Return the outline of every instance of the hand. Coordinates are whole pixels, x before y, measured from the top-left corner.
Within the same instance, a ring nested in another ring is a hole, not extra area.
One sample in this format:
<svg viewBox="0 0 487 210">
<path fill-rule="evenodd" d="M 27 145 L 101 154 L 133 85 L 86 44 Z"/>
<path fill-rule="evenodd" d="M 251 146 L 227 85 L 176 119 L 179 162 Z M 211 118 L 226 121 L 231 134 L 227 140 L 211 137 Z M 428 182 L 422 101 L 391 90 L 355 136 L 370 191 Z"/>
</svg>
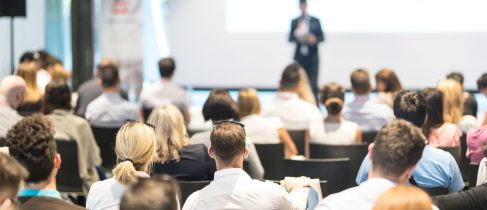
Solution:
<svg viewBox="0 0 487 210">
<path fill-rule="evenodd" d="M 306 38 L 306 42 L 311 45 L 312 45 L 316 44 L 317 40 L 317 37 L 315 35 L 311 34 L 309 34 Z"/>
</svg>

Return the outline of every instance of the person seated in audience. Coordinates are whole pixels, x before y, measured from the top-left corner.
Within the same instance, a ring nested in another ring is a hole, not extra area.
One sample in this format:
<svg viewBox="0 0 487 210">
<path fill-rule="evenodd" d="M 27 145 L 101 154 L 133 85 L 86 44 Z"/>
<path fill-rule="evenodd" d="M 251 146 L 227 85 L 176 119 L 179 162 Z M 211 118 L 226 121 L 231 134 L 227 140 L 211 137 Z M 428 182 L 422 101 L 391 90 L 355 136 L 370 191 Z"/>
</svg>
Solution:
<svg viewBox="0 0 487 210">
<path fill-rule="evenodd" d="M 423 90 L 423 93 L 427 103 L 427 116 L 425 124 L 423 126 L 423 130 L 425 134 L 428 138 L 429 144 L 434 147 L 458 147 L 460 144 L 460 138 L 463 134 L 455 124 L 444 122 L 443 105 L 443 93 L 437 89 L 431 88 L 427 88 Z"/>
<path fill-rule="evenodd" d="M 487 97 L 487 73 L 485 73 L 481 75 L 477 81 L 477 86 L 480 93 L 486 97 Z M 483 120 L 480 122 L 482 122 L 481 125 L 487 125 L 487 110 L 484 110 Z"/>
<path fill-rule="evenodd" d="M 8 129 L 22 118 L 15 109 L 21 104 L 23 103 L 25 91 L 26 91 L 26 83 L 20 76 L 11 75 L 6 77 L 1 81 L 0 86 L 0 137 L 5 137 L 6 133 Z"/>
<path fill-rule="evenodd" d="M 273 144 L 282 143 L 284 146 L 284 153 L 286 158 L 289 158 L 294 155 L 297 155 L 297 148 L 283 124 L 281 120 L 277 117 L 273 117 L 265 118 L 260 115 L 261 111 L 261 106 L 255 89 L 242 89 L 239 93 L 237 103 L 239 112 L 240 122 L 244 124 L 246 128 L 245 128 L 247 137 L 252 139 L 253 142 L 259 144 Z"/>
<path fill-rule="evenodd" d="M 51 74 L 52 80 L 61 80 L 65 82 L 69 82 L 68 81 L 71 77 L 70 71 L 69 73 L 66 69 L 65 70 L 63 66 L 60 62 L 55 64 L 54 63 Z"/>
<path fill-rule="evenodd" d="M 177 199 L 177 194 L 178 188 L 176 183 L 166 176 L 156 176 L 149 178 L 139 179 L 139 181 L 128 188 L 125 192 L 122 198 L 120 206 L 120 210 L 179 210 L 179 203 Z"/>
<path fill-rule="evenodd" d="M 15 203 L 17 203 L 17 194 L 21 185 L 22 180 L 26 179 L 28 177 L 28 173 L 26 169 L 15 159 L 11 157 L 6 154 L 0 153 L 0 209 L 4 210 L 11 207 L 15 207 Z"/>
<path fill-rule="evenodd" d="M 377 200 L 376 204 L 372 210 L 432 210 L 433 203 L 429 195 L 425 192 L 417 187 L 404 185 L 399 185 L 384 192 Z"/>
<path fill-rule="evenodd" d="M 156 154 L 157 146 L 154 128 L 141 122 L 135 121 L 127 121 L 120 129 L 117 134 L 115 145 L 115 152 L 117 156 L 118 163 L 113 170 L 114 177 L 94 183 L 91 187 L 86 202 L 86 208 L 92 210 L 118 210 L 122 196 L 125 191 L 126 187 L 136 182 L 138 177 L 148 177 L 149 166 L 154 159 Z"/>
<path fill-rule="evenodd" d="M 321 119 L 322 115 L 321 111 L 316 107 L 318 106 L 309 103 L 299 98 L 299 92 L 302 87 L 301 79 L 302 75 L 299 70 L 303 68 L 298 64 L 294 63 L 287 66 L 284 70 L 281 77 L 280 83 L 275 102 L 266 110 L 263 113 L 263 117 L 279 117 L 284 124 L 284 128 L 288 130 L 304 130 L 308 128 L 310 122 L 314 120 Z"/>
<path fill-rule="evenodd" d="M 355 187 L 330 195 L 322 200 L 315 209 L 317 210 L 334 209 L 372 209 L 375 202 L 382 193 L 398 184 L 404 184 L 409 180 L 417 163 L 422 155 L 426 140 L 420 129 L 416 127 L 411 123 L 404 120 L 394 120 L 379 131 L 375 139 L 374 144 L 369 145 L 369 155 L 367 158 L 372 160 L 372 169 L 369 175 L 369 179 Z"/>
<path fill-rule="evenodd" d="M 28 178 L 24 180 L 26 186 L 18 193 L 18 199 L 21 203 L 20 208 L 24 210 L 73 210 L 84 209 L 61 199 L 61 195 L 56 189 L 56 176 L 61 166 L 61 157 L 57 152 L 56 143 L 54 137 L 54 131 L 52 124 L 48 118 L 40 114 L 35 114 L 21 120 L 8 131 L 6 139 L 11 156 L 18 160 L 27 170 L 29 174 Z"/>
<path fill-rule="evenodd" d="M 337 83 L 333 82 L 324 85 L 320 93 L 321 103 L 326 107 L 328 114 L 326 118 L 315 121 L 311 123 L 307 132 L 307 151 L 309 151 L 309 144 L 321 144 L 344 145 L 360 143 L 362 136 L 360 128 L 356 123 L 345 120 L 341 115 L 341 113 L 344 103 L 344 90 L 342 86 Z"/>
<path fill-rule="evenodd" d="M 298 93 L 299 98 L 311 104 L 316 106 L 317 104 L 317 100 L 311 88 L 307 74 L 304 68 L 300 68 L 299 70 L 300 78 L 299 84 L 300 82 Z"/>
<path fill-rule="evenodd" d="M 127 101 L 120 96 L 120 81 L 118 67 L 115 65 L 103 65 L 99 70 L 100 77 L 103 93 L 89 104 L 86 109 L 86 113 L 85 117 L 92 126 L 99 127 L 118 128 L 127 120 L 136 120 L 140 118 L 138 106 Z"/>
<path fill-rule="evenodd" d="M 439 90 L 443 93 L 443 113 L 445 122 L 450 123 L 456 124 L 456 125 L 468 123 L 469 122 L 462 122 L 463 118 L 463 102 L 462 89 L 460 83 L 454 80 L 449 79 L 447 80 L 443 80 L 438 83 L 437 88 Z M 472 122 L 474 123 L 469 123 L 475 125 L 476 121 Z"/>
<path fill-rule="evenodd" d="M 472 116 L 476 118 L 478 110 L 478 105 L 475 96 L 467 91 L 464 90 L 464 77 L 462 73 L 458 72 L 452 72 L 447 75 L 447 79 L 449 79 L 457 81 L 461 86 L 463 93 L 462 91 L 463 105 L 463 115 L 466 116 Z"/>
<path fill-rule="evenodd" d="M 403 89 L 401 84 L 398 78 L 392 69 L 388 68 L 383 68 L 375 74 L 376 85 L 376 89 L 378 93 L 378 95 L 376 99 L 377 102 L 385 104 L 392 108 L 393 102 L 393 95 L 394 93 Z"/>
<path fill-rule="evenodd" d="M 443 195 L 433 196 L 432 199 L 434 203 L 439 209 L 444 210 L 457 210 L 461 209 L 476 210 L 484 210 L 487 203 L 487 183 L 485 183 L 472 188 L 467 190 L 454 193 L 446 194 L 448 195 Z"/>
<path fill-rule="evenodd" d="M 96 142 L 90 126 L 86 120 L 71 113 L 71 94 L 70 89 L 66 83 L 58 80 L 50 82 L 46 87 L 46 91 L 43 102 L 42 111 L 53 123 L 56 134 L 56 138 L 65 140 L 76 141 L 78 146 L 78 153 L 80 177 L 83 181 L 83 190 L 87 193 L 92 183 L 97 182 L 99 178 L 96 167 L 101 164 L 100 150 Z"/>
<path fill-rule="evenodd" d="M 38 50 L 40 51 L 36 51 L 33 55 L 34 61 L 36 65 L 36 78 L 37 88 L 42 92 L 40 93 L 44 94 L 45 88 L 49 82 L 51 82 L 52 78 L 51 74 L 52 72 L 52 68 L 54 64 L 60 62 L 60 61 L 44 50 Z"/>
<path fill-rule="evenodd" d="M 466 139 L 467 146 L 466 157 L 470 160 L 470 164 L 476 165 L 480 165 L 479 164 L 484 157 L 484 146 L 487 142 L 487 125 L 483 125 L 478 127 L 470 129 L 467 134 Z"/>
<path fill-rule="evenodd" d="M 187 134 L 183 117 L 179 109 L 173 105 L 169 104 L 160 106 L 154 109 L 149 117 L 148 122 L 155 126 L 155 130 L 157 142 L 157 158 L 152 166 L 152 174 L 167 174 L 178 180 L 189 181 L 212 180 L 216 167 L 214 161 L 209 157 L 207 147 L 203 144 L 192 144 Z"/>
<path fill-rule="evenodd" d="M 384 104 L 377 103 L 377 102 L 369 98 L 371 87 L 369 76 L 369 74 L 366 70 L 362 69 L 358 69 L 351 73 L 351 81 L 352 91 L 355 97 L 353 101 L 345 105 L 343 112 L 344 119 L 357 123 L 360 127 L 363 133 L 371 132 L 375 132 L 377 131 L 393 119 L 393 114 L 391 108 Z"/>
<path fill-rule="evenodd" d="M 182 210 L 211 209 L 294 209 L 288 193 L 281 187 L 273 183 L 254 180 L 243 170 L 243 160 L 248 156 L 249 152 L 246 146 L 246 136 L 244 128 L 242 124 L 231 121 L 222 121 L 215 124 L 211 133 L 211 146 L 209 150 L 209 154 L 216 162 L 217 170 L 214 181 L 202 189 L 191 194 L 187 199 Z"/>
<path fill-rule="evenodd" d="M 23 116 L 27 116 L 40 111 L 41 107 L 42 92 L 38 88 L 36 82 L 36 68 L 35 63 L 31 62 L 27 63 L 21 63 L 17 71 L 17 75 L 21 77 L 25 80 L 26 84 L 26 89 L 24 99 L 21 105 L 17 107 L 18 112 Z"/>
<path fill-rule="evenodd" d="M 189 104 L 189 99 L 185 90 L 181 87 L 172 82 L 176 67 L 176 63 L 174 59 L 170 57 L 163 58 L 158 62 L 159 72 L 162 79 L 149 87 L 143 89 L 140 95 L 140 102 L 143 109 L 152 109 L 160 105 L 169 104 L 173 104 L 177 106 L 180 110 L 184 117 L 186 125 L 188 125 L 190 121 Z"/>
<path fill-rule="evenodd" d="M 409 180 L 410 184 L 417 185 L 422 188 L 434 188 L 439 187 L 448 188 L 448 192 L 458 192 L 464 188 L 464 182 L 458 166 L 453 156 L 447 152 L 428 145 L 424 149 L 422 158 L 419 161 L 414 171 L 411 179 Z M 402 119 L 410 122 L 419 128 L 422 128 L 427 116 L 427 103 L 423 95 L 416 91 L 404 90 L 396 93 L 393 104 L 394 115 L 398 119 Z M 368 155 L 363 161 L 356 178 L 357 185 L 367 180 L 368 178 L 371 165 Z"/>
<path fill-rule="evenodd" d="M 231 97 L 227 90 L 220 89 L 216 89 L 211 91 L 211 92 L 204 104 L 202 112 L 204 117 L 205 121 L 211 120 L 213 124 L 219 121 L 226 120 L 239 120 L 238 112 L 238 108 L 236 104 Z M 253 142 L 250 138 L 246 138 L 246 146 L 249 151 L 248 159 L 247 159 L 251 177 L 257 179 L 262 179 L 264 174 L 264 169 L 259 158 L 257 151 Z M 211 142 L 210 140 L 211 130 L 209 130 L 194 134 L 191 138 L 191 144 L 203 144 L 209 149 Z"/>
</svg>

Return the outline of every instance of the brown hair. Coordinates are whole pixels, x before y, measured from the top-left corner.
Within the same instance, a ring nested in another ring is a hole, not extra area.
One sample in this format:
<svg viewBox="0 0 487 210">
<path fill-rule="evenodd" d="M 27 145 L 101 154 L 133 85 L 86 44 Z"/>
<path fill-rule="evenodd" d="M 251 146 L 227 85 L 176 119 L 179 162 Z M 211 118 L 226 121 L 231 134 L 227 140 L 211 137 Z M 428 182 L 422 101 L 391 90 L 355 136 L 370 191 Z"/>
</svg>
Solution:
<svg viewBox="0 0 487 210">
<path fill-rule="evenodd" d="M 352 88 L 358 95 L 362 95 L 366 94 L 370 92 L 371 88 L 370 80 L 368 71 L 363 69 L 358 69 L 351 73 L 351 82 Z"/>
<path fill-rule="evenodd" d="M 448 80 L 443 80 L 439 82 L 437 87 L 443 94 L 443 105 L 444 121 L 448 123 L 452 123 L 454 124 L 458 123 L 461 119 L 463 115 L 463 104 L 462 89 L 460 84 L 456 81 L 451 79 L 446 79 Z"/>
<path fill-rule="evenodd" d="M 34 62 L 27 62 L 25 63 L 21 63 L 17 71 L 17 75 L 21 77 L 25 80 L 26 84 L 25 101 L 28 102 L 35 102 L 41 99 L 42 95 L 41 91 L 37 88 L 37 71 L 36 66 Z"/>
<path fill-rule="evenodd" d="M 242 124 L 236 122 L 230 121 L 219 121 L 221 122 L 216 122 L 210 136 L 211 143 L 211 147 L 216 155 L 223 162 L 228 163 L 234 160 L 239 155 L 243 154 L 246 144 L 246 136 L 245 131 Z"/>
<path fill-rule="evenodd" d="M 398 78 L 392 69 L 386 68 L 384 68 L 382 69 L 376 73 L 375 78 L 377 83 L 379 82 L 383 82 L 385 85 L 385 92 L 395 93 L 393 92 L 395 92 L 403 89 L 401 84 Z"/>
<path fill-rule="evenodd" d="M 429 195 L 419 188 L 413 186 L 399 185 L 388 190 L 383 193 L 377 200 L 373 210 L 431 210 L 433 203 Z"/>
<path fill-rule="evenodd" d="M 261 107 L 258 96 L 257 97 L 257 92 L 255 89 L 249 88 L 251 89 L 244 89 L 240 90 L 237 102 L 239 113 L 239 117 L 241 118 L 254 114 L 259 114 L 261 111 Z"/>
<path fill-rule="evenodd" d="M 15 198 L 20 186 L 22 180 L 28 178 L 28 172 L 18 161 L 11 157 L 5 154 L 1 153 L 0 154 L 0 202 L 6 199 L 10 199 L 12 200 Z M 6 196 L 2 198 L 1 196 Z"/>
<path fill-rule="evenodd" d="M 227 90 L 221 89 L 213 89 L 204 104 L 202 111 L 205 121 L 211 120 L 214 122 L 218 121 L 223 120 L 233 119 L 238 120 L 238 109 L 236 104 L 233 100 Z"/>
<path fill-rule="evenodd" d="M 177 210 L 178 208 L 177 194 L 179 194 L 179 189 L 177 183 L 168 176 L 160 175 L 149 178 L 140 178 L 137 183 L 134 184 L 127 189 L 121 199 L 120 206 L 120 210 Z"/>
<path fill-rule="evenodd" d="M 333 83 L 328 83 L 324 85 L 320 93 L 320 96 L 321 102 L 326 108 L 329 114 L 334 115 L 336 115 L 340 113 L 343 107 L 344 101 L 344 88 L 339 84 L 335 82 L 331 82 Z"/>
<path fill-rule="evenodd" d="M 52 113 L 55 109 L 59 109 L 70 110 L 71 108 L 71 92 L 69 87 L 65 81 L 59 80 L 55 80 L 51 82 L 46 86 L 46 90 L 43 102 L 42 103 L 42 111 L 44 114 L 48 114 Z"/>
</svg>

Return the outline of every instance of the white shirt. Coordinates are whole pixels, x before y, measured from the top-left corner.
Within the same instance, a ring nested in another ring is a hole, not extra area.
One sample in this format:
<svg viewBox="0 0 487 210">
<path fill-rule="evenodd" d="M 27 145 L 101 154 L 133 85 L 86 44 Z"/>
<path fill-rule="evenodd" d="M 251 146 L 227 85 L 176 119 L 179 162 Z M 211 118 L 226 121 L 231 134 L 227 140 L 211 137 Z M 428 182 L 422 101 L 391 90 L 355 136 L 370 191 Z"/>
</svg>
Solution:
<svg viewBox="0 0 487 210">
<path fill-rule="evenodd" d="M 245 125 L 245 131 L 248 138 L 252 139 L 253 142 L 259 144 L 277 144 L 281 142 L 278 130 L 285 127 L 282 122 L 278 117 L 265 118 L 257 114 L 253 114 L 243 118 L 240 122 Z"/>
<path fill-rule="evenodd" d="M 18 114 L 16 110 L 12 109 L 9 105 L 5 104 L 4 105 L 0 105 L 0 137 L 5 137 L 8 130 L 19 121 L 23 118 Z"/>
<path fill-rule="evenodd" d="M 311 122 L 322 118 L 322 114 L 320 110 L 315 106 L 303 100 L 301 100 L 297 94 L 292 92 L 282 92 L 278 92 L 275 102 L 267 109 L 263 113 L 263 117 L 279 117 L 284 124 L 284 128 L 288 130 L 306 130 Z"/>
<path fill-rule="evenodd" d="M 478 186 L 487 183 L 487 158 L 484 157 L 480 162 L 479 165 L 477 176 L 477 181 L 476 186 Z"/>
<path fill-rule="evenodd" d="M 37 87 L 43 95 L 45 91 L 45 88 L 47 85 L 52 79 L 51 75 L 46 70 L 42 69 L 41 69 L 36 72 L 36 81 Z"/>
<path fill-rule="evenodd" d="M 108 179 L 94 183 L 91 187 L 87 197 L 86 204 L 86 208 L 90 210 L 119 210 L 120 202 L 123 195 L 126 189 L 126 186 L 117 181 L 114 177 Z M 136 177 L 149 177 L 148 173 L 136 171 Z"/>
<path fill-rule="evenodd" d="M 248 158 L 247 158 L 249 165 L 250 174 L 253 178 L 258 179 L 263 179 L 264 173 L 264 169 L 262 165 L 256 149 L 254 144 L 250 138 L 246 138 L 246 146 L 248 150 Z M 191 138 L 191 144 L 205 144 L 206 148 L 210 148 L 211 144 L 210 136 L 211 134 L 211 130 L 207 131 L 206 131 L 194 134 Z"/>
<path fill-rule="evenodd" d="M 188 106 L 188 97 L 185 90 L 179 86 L 163 78 L 161 81 L 155 83 L 148 87 L 143 89 L 140 96 L 140 102 L 143 107 L 151 108 L 157 106 L 165 104 L 180 104 Z"/>
<path fill-rule="evenodd" d="M 138 106 L 127 101 L 121 97 L 119 93 L 113 93 L 104 93 L 90 103 L 87 107 L 85 116 L 91 125 L 101 127 L 120 127 L 127 119 L 134 120 L 139 119 L 139 110 Z"/>
<path fill-rule="evenodd" d="M 382 127 L 393 119 L 393 112 L 391 108 L 384 104 L 380 104 L 374 101 L 369 99 L 369 95 L 355 95 L 355 99 L 344 107 L 343 114 L 344 118 L 350 121 L 357 123 L 361 128 L 362 132 L 368 132 L 377 131 L 381 129 Z"/>
<path fill-rule="evenodd" d="M 322 120 L 318 120 L 311 123 L 309 127 L 310 131 L 310 138 L 311 136 L 310 142 L 316 144 L 323 144 L 342 145 L 346 145 L 355 144 L 356 136 L 357 129 L 358 127 L 357 123 L 352 122 L 344 120 L 340 123 L 325 123 L 323 119 Z"/>
<path fill-rule="evenodd" d="M 271 182 L 264 182 L 256 180 L 252 180 L 249 175 L 245 173 L 242 169 L 236 168 L 225 169 L 215 172 L 214 180 L 206 187 L 190 195 L 183 206 L 183 210 L 206 210 L 217 209 L 221 210 L 226 209 L 242 209 L 265 210 L 287 210 L 294 209 L 289 194 L 280 186 Z"/>
</svg>

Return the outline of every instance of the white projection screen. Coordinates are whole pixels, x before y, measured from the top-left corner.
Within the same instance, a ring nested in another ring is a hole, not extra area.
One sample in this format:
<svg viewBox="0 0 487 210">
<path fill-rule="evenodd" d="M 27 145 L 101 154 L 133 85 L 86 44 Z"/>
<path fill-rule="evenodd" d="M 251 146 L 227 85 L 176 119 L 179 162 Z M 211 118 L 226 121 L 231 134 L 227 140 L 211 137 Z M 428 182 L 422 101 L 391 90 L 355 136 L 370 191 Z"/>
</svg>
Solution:
<svg viewBox="0 0 487 210">
<path fill-rule="evenodd" d="M 487 72 L 486 50 L 487 46 L 487 1 L 481 0 L 308 0 L 310 14 L 320 18 L 326 37 L 326 42 L 320 45 L 320 70 L 319 85 L 331 81 L 337 81 L 349 88 L 349 73 L 359 67 L 368 69 L 372 75 L 382 67 L 390 67 L 394 69 L 406 88 L 421 88 L 434 85 L 448 73 L 454 70 L 463 72 L 465 76 L 465 85 L 467 89 L 476 89 L 475 81 L 483 72 Z M 293 60 L 294 45 L 287 41 L 291 19 L 299 15 L 298 0 L 169 0 L 168 36 L 171 55 L 177 59 L 178 69 L 174 80 L 181 84 L 196 87 L 221 87 L 238 88 L 243 87 L 276 88 L 283 68 Z"/>
</svg>

